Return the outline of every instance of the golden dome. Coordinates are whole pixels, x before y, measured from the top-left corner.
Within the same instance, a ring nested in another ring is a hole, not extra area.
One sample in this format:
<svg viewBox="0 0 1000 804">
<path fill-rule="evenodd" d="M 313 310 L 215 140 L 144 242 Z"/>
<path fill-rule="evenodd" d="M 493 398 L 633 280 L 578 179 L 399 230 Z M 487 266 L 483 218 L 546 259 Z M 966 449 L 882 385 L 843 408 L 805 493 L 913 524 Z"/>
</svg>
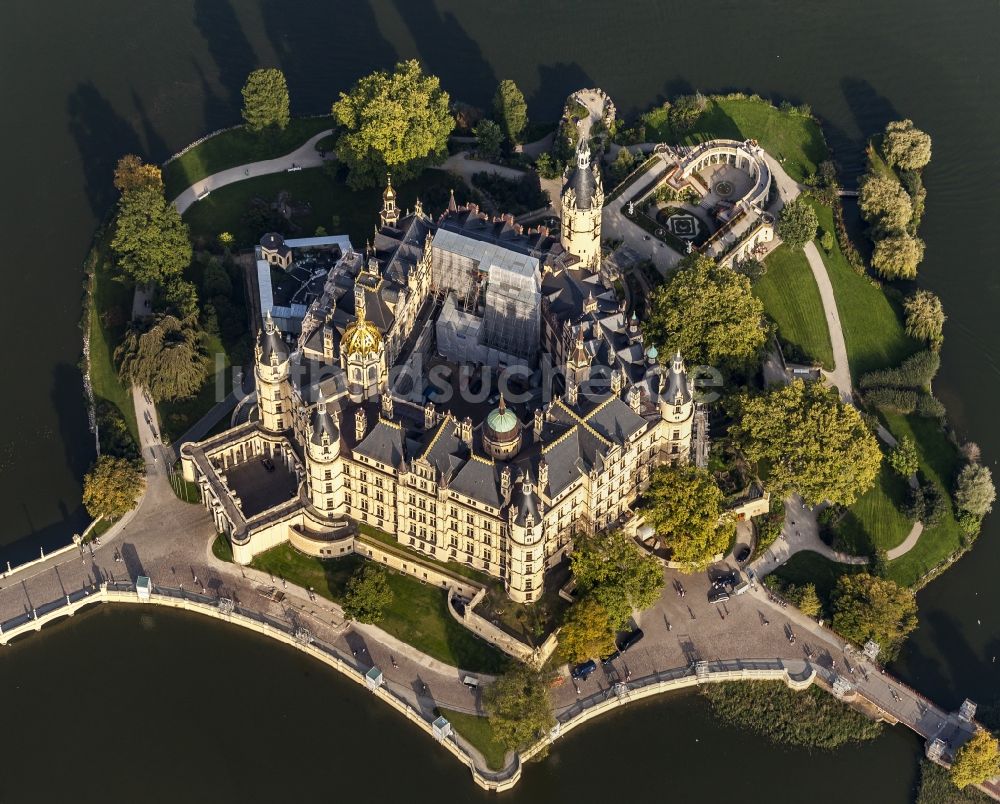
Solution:
<svg viewBox="0 0 1000 804">
<path fill-rule="evenodd" d="M 371 322 L 365 319 L 363 309 L 355 322 L 348 326 L 342 339 L 341 348 L 345 355 L 352 355 L 356 354 L 365 355 L 378 353 L 382 345 L 382 337 L 376 326 Z"/>
</svg>

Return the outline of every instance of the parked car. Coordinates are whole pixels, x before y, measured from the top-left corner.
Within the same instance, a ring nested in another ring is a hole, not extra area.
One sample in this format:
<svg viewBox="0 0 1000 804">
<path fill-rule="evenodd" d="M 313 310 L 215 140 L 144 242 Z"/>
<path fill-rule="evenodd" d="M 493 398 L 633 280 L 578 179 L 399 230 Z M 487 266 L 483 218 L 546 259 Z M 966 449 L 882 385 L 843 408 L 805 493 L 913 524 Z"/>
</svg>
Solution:
<svg viewBox="0 0 1000 804">
<path fill-rule="evenodd" d="M 571 676 L 575 679 L 581 681 L 586 680 L 592 673 L 596 671 L 597 667 L 596 663 L 592 659 L 577 665 L 571 670 Z"/>
<path fill-rule="evenodd" d="M 601 659 L 602 663 L 606 665 L 611 663 L 616 659 L 620 657 L 621 653 L 619 650 L 615 650 L 615 651 Z"/>
<path fill-rule="evenodd" d="M 261 459 L 261 463 L 267 472 L 272 472 L 275 470 L 275 463 L 269 458 L 265 457 Z"/>
<path fill-rule="evenodd" d="M 750 556 L 751 552 L 749 547 L 745 545 L 740 545 L 737 549 L 735 553 L 735 557 L 738 562 L 742 563 L 748 560 Z"/>
<path fill-rule="evenodd" d="M 711 589 L 708 594 L 708 602 L 712 604 L 727 601 L 729 600 L 729 593 L 725 588 L 716 586 Z"/>
<path fill-rule="evenodd" d="M 616 642 L 618 649 L 621 653 L 625 653 L 630 648 L 640 641 L 644 637 L 644 633 L 641 628 L 637 628 L 623 636 Z"/>
</svg>

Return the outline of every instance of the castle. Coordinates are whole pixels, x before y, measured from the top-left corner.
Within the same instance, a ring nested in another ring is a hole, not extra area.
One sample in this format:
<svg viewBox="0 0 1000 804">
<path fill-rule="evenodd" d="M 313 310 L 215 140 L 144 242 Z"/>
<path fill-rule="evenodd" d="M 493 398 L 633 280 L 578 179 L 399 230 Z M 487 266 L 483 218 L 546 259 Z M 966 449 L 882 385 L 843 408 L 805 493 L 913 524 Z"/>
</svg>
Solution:
<svg viewBox="0 0 1000 804">
<path fill-rule="evenodd" d="M 462 563 L 501 580 L 511 599 L 530 604 L 542 596 L 544 572 L 560 561 L 578 535 L 621 525 L 631 518 L 630 506 L 647 486 L 654 466 L 690 459 L 694 416 L 693 386 L 679 353 L 663 361 L 654 346 L 645 346 L 638 320 L 599 278 L 602 184 L 584 141 L 565 177 L 559 237 L 543 226 L 525 229 L 509 215 L 490 218 L 474 204 L 459 206 L 453 196 L 446 211 L 434 221 L 420 207 L 402 215 L 390 180 L 374 238 L 361 253 L 349 251 L 340 258 L 292 339 L 267 315 L 255 351 L 256 406 L 250 419 L 222 434 L 181 447 L 184 478 L 197 484 L 219 532 L 227 535 L 238 563 L 286 541 L 318 558 L 336 556 L 339 535 L 357 526 L 378 530 L 426 559 Z M 281 253 L 280 236 L 267 235 L 262 247 Z"/>
</svg>

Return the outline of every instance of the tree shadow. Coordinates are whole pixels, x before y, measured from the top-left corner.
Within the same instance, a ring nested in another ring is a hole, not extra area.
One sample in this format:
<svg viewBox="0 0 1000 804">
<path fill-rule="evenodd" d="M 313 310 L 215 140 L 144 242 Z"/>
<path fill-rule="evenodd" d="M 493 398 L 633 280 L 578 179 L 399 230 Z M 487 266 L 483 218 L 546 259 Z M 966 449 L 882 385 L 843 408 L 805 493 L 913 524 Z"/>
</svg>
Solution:
<svg viewBox="0 0 1000 804">
<path fill-rule="evenodd" d="M 292 102 L 296 113 L 328 113 L 340 90 L 345 90 L 356 79 L 374 70 L 391 67 L 396 58 L 396 50 L 382 35 L 368 0 L 343 0 L 334 6 L 321 3 L 297 4 L 291 14 L 288 3 L 281 0 L 264 0 L 261 11 L 265 29 L 290 87 L 294 87 Z"/>
<path fill-rule="evenodd" d="M 133 90 L 131 94 L 132 101 L 138 113 L 146 146 L 145 153 L 152 159 L 158 162 L 167 157 L 170 153 L 165 142 L 160 136 L 153 125 L 141 97 Z"/>
<path fill-rule="evenodd" d="M 577 63 L 558 62 L 550 65 L 538 65 L 539 79 L 538 85 L 533 94 L 527 99 L 532 113 L 540 119 L 555 119 L 559 117 L 567 96 L 576 90 L 593 87 L 595 83 L 592 77 Z"/>
<path fill-rule="evenodd" d="M 259 65 L 253 48 L 246 36 L 231 3 L 227 0 L 195 0 L 194 11 L 194 24 L 205 39 L 209 52 L 216 66 L 219 80 L 226 94 L 221 98 L 230 116 L 238 111 L 242 105 L 241 91 L 249 73 Z"/>
<path fill-rule="evenodd" d="M 901 115 L 890 100 L 877 92 L 873 85 L 865 79 L 853 77 L 845 77 L 840 82 L 840 87 L 863 140 L 883 129 L 886 123 L 892 120 L 900 119 Z"/>
<path fill-rule="evenodd" d="M 110 103 L 98 90 L 92 82 L 79 83 L 69 94 L 67 100 L 68 129 L 75 142 L 81 157 L 84 174 L 85 192 L 93 214 L 102 219 L 115 199 L 112 181 L 114 167 L 120 156 L 126 153 L 142 153 L 141 141 L 131 124 L 114 109 Z"/>
<path fill-rule="evenodd" d="M 467 34 L 453 13 L 440 11 L 432 0 L 393 0 L 396 10 L 407 25 L 410 34 L 417 46 L 422 63 L 430 73 L 440 76 L 448 76 L 447 81 L 452 98 L 485 105 L 490 101 L 498 83 L 498 79 L 492 67 L 484 58 L 480 45 Z M 455 69 L 455 65 L 462 65 L 460 70 Z"/>
</svg>

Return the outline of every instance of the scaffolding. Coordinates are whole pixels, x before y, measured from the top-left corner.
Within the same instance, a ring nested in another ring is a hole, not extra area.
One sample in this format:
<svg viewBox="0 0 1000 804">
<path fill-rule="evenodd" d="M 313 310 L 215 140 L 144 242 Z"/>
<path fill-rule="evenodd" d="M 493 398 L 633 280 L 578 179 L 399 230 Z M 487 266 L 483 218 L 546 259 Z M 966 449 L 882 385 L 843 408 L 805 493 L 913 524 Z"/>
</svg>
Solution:
<svg viewBox="0 0 1000 804">
<path fill-rule="evenodd" d="M 483 343 L 492 348 L 527 359 L 537 355 L 540 341 L 541 284 L 538 259 L 513 252 L 505 252 L 510 257 L 502 263 L 491 264 L 489 268 L 485 299 Z"/>
</svg>

